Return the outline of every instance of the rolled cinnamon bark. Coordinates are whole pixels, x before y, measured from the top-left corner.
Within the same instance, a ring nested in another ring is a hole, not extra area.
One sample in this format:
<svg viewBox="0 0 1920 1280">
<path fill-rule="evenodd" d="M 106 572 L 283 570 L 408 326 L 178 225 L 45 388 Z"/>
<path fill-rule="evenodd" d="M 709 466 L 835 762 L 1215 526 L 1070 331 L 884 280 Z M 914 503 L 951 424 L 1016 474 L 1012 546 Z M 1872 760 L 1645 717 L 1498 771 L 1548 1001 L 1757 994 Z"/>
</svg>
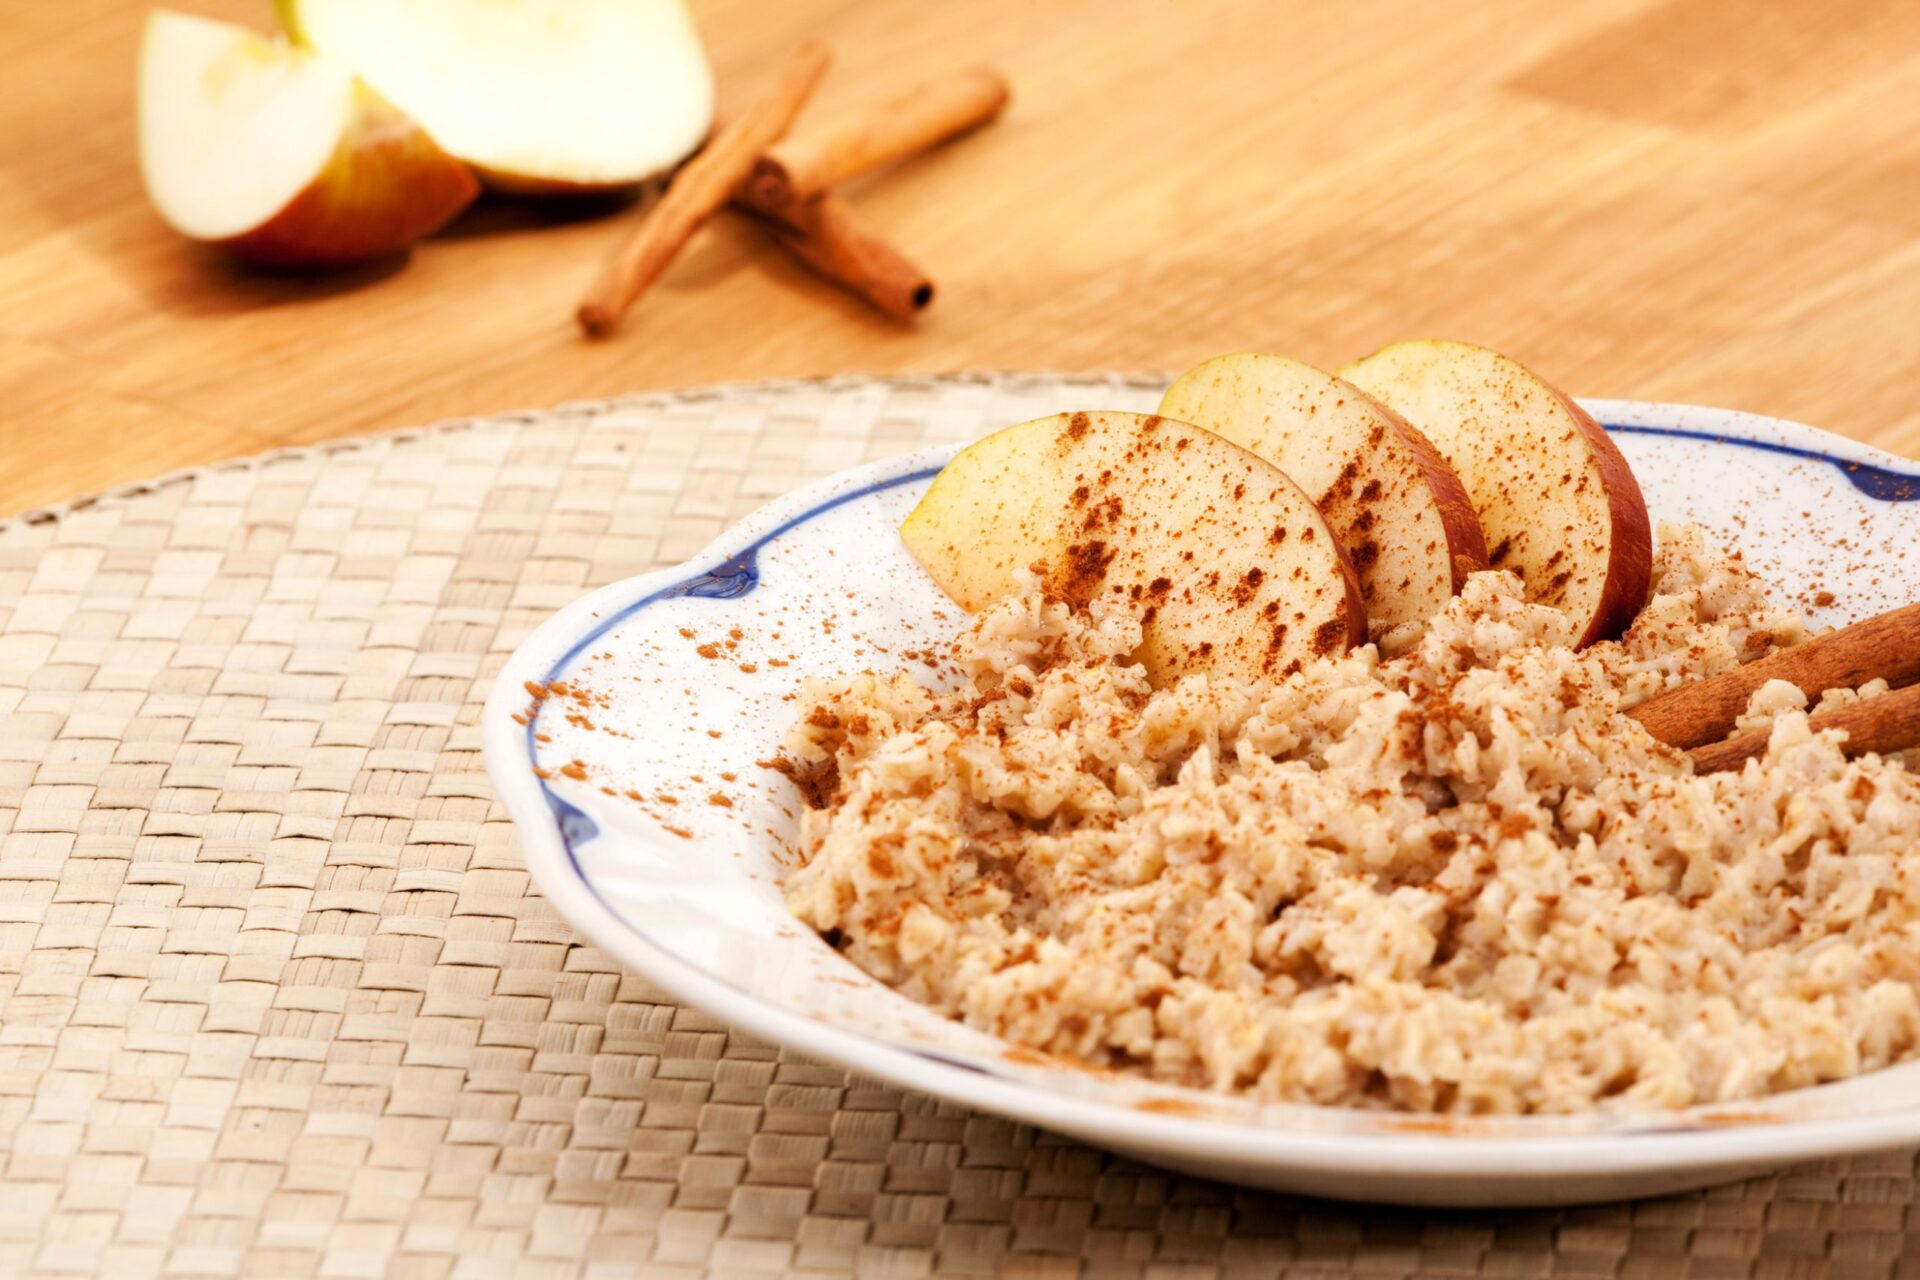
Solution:
<svg viewBox="0 0 1920 1280">
<path fill-rule="evenodd" d="M 667 266 L 697 228 L 730 198 L 752 169 L 757 158 L 786 131 L 822 77 L 829 61 L 825 47 L 811 42 L 799 49 L 774 92 L 718 132 L 711 142 L 676 174 L 658 204 L 653 207 L 610 261 L 577 311 L 578 322 L 590 336 L 605 336 Z"/>
<path fill-rule="evenodd" d="M 1884 754 L 1920 747 L 1920 683 L 1811 716 L 1808 724 L 1815 730 L 1842 729 L 1848 734 L 1842 750 L 1850 757 L 1875 752 Z M 1759 730 L 1690 750 L 1696 772 L 1704 773 L 1740 768 L 1746 760 L 1764 755 L 1771 731 Z"/>
<path fill-rule="evenodd" d="M 1813 699 L 1829 688 L 1854 687 L 1883 676 L 1894 689 L 1920 681 L 1920 602 L 1884 613 L 1713 677 L 1684 685 L 1652 698 L 1629 711 L 1657 740 L 1686 749 L 1724 739 L 1734 728 L 1754 692 L 1769 680 L 1786 679 Z"/>
<path fill-rule="evenodd" d="M 755 165 L 752 181 L 763 203 L 809 199 L 846 180 L 918 154 L 940 142 L 992 120 L 1003 109 L 1010 95 L 1005 79 L 993 71 L 977 67 L 924 83 L 894 98 L 874 103 L 770 147 Z"/>
<path fill-rule="evenodd" d="M 761 222 L 778 244 L 809 269 L 858 297 L 898 323 L 908 321 L 932 300 L 935 286 L 923 271 L 868 227 L 862 217 L 844 201 L 829 193 L 805 200 L 767 199 L 749 184 L 736 196 L 735 205 Z"/>
</svg>

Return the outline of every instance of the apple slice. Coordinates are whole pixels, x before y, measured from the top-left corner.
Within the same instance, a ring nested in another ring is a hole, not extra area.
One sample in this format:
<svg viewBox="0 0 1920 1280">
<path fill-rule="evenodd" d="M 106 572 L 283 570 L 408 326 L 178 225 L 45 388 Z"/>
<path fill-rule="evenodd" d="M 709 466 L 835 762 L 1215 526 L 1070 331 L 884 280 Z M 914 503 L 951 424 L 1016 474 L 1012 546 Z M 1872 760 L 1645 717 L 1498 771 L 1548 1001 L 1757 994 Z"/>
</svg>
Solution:
<svg viewBox="0 0 1920 1280">
<path fill-rule="evenodd" d="M 1645 502 L 1631 469 L 1605 431 L 1570 399 L 1511 358 L 1472 344 L 1436 339 L 1395 343 L 1342 369 L 1339 375 L 1388 404 L 1424 431 L 1453 465 L 1474 501 L 1486 538 L 1492 567 L 1512 570 L 1522 579 L 1529 599 L 1566 611 L 1578 625 L 1580 647 L 1624 632 L 1645 603 L 1651 576 L 1651 529 Z"/>
<path fill-rule="evenodd" d="M 1214 434 L 1169 418 L 1121 412 L 1085 412 L 1042 418 L 1002 430 L 959 453 L 940 473 L 899 530 L 905 545 L 947 593 L 968 610 L 979 610 L 1016 591 L 1020 569 L 1037 567 L 1047 594 L 1083 606 L 1100 597 L 1128 602 L 1143 617 L 1144 639 L 1137 656 L 1157 682 L 1206 671 L 1247 679 L 1286 674 L 1311 657 L 1340 653 L 1365 640 L 1365 609 L 1351 564 L 1311 500 L 1279 469 Z"/>
<path fill-rule="evenodd" d="M 713 124 L 713 80 L 706 54 L 682 0 L 276 0 L 282 25 L 293 39 L 347 64 L 420 124 L 449 152 L 477 168 L 490 187 L 521 194 L 575 194 L 625 189 L 670 170 L 699 146 Z"/>
<path fill-rule="evenodd" d="M 139 121 L 140 163 L 147 190 L 160 215 L 181 233 L 259 260 L 288 265 L 335 265 L 390 253 L 439 228 L 475 198 L 480 188 L 473 174 L 347 69 L 237 25 L 161 10 L 147 20 L 140 56 Z"/>
<path fill-rule="evenodd" d="M 1430 618 L 1464 584 L 1467 574 L 1488 568 L 1487 549 L 1473 505 L 1457 474 L 1425 436 L 1395 413 L 1350 384 L 1303 363 L 1274 355 L 1241 353 L 1208 360 L 1178 378 L 1165 393 L 1159 412 L 1210 430 L 1276 465 L 1313 497 L 1356 568 L 1374 638 L 1398 626 Z"/>
</svg>

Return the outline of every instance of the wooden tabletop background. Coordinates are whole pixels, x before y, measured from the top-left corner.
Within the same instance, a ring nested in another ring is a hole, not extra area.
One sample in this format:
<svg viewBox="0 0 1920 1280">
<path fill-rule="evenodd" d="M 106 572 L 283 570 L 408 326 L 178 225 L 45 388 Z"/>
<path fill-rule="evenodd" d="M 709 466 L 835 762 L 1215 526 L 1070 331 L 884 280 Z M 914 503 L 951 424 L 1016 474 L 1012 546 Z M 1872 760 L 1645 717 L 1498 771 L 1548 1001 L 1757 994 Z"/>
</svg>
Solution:
<svg viewBox="0 0 1920 1280">
<path fill-rule="evenodd" d="M 1259 347 L 1327 365 L 1402 336 L 1445 335 L 1481 341 L 1518 355 L 1575 393 L 1715 403 L 1808 421 L 1913 456 L 1920 442 L 1920 4 L 1900 0 L 1510 0 L 1445 6 L 1417 0 L 976 0 L 944 6 L 877 0 L 693 0 L 720 78 L 722 112 L 757 94 L 800 39 L 820 35 L 838 54 L 816 112 L 974 60 L 1008 72 L 1015 102 L 999 125 L 849 194 L 936 278 L 940 297 L 912 330 L 894 328 L 793 268 L 752 229 L 726 219 L 702 234 L 611 342 L 584 342 L 570 309 L 630 217 L 484 203 L 407 258 L 321 278 L 256 273 L 173 236 L 144 202 L 134 160 L 133 63 L 143 5 L 118 0 L 0 5 L 0 514 L 225 457 L 441 418 L 715 380 L 862 371 L 1173 368 L 1224 350 Z M 180 6 L 269 25 L 268 0 L 179 0 Z"/>
</svg>

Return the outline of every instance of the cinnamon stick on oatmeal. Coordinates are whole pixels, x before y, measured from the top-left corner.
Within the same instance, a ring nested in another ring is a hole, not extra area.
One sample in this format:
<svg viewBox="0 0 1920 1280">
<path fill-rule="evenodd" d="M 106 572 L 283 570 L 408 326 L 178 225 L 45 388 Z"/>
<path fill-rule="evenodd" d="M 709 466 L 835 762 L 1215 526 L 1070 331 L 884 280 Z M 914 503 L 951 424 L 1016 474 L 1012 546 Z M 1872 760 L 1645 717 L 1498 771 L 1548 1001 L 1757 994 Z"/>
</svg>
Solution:
<svg viewBox="0 0 1920 1280">
<path fill-rule="evenodd" d="M 1842 749 L 1850 757 L 1872 752 L 1886 754 L 1920 747 L 1920 683 L 1810 716 L 1808 725 L 1814 730 L 1841 729 L 1849 735 Z M 1748 759 L 1765 755 L 1771 731 L 1762 729 L 1693 749 L 1690 753 L 1696 772 L 1706 773 L 1740 768 Z"/>
<path fill-rule="evenodd" d="M 653 281 L 657 279 L 698 227 L 727 201 L 752 168 L 757 157 L 785 133 L 825 72 L 830 57 L 824 47 L 811 41 L 798 51 L 773 92 L 718 132 L 708 145 L 676 174 L 665 193 L 607 265 L 600 278 L 577 310 L 578 321 L 589 336 L 605 336 Z"/>
<path fill-rule="evenodd" d="M 1853 687 L 1883 676 L 1894 689 L 1920 681 L 1920 602 L 1885 613 L 1728 671 L 1657 695 L 1629 711 L 1653 737 L 1674 747 L 1691 748 L 1718 742 L 1731 732 L 1753 693 L 1769 680 L 1784 679 L 1796 685 L 1811 699 L 1835 687 Z"/>
<path fill-rule="evenodd" d="M 734 205 L 763 223 L 774 240 L 799 262 L 860 298 L 891 319 L 904 322 L 928 305 L 934 295 L 934 285 L 922 270 L 873 231 L 850 205 L 830 192 L 804 201 L 783 196 L 765 197 L 748 183 L 736 196 Z"/>
<path fill-rule="evenodd" d="M 766 201 L 814 197 L 843 181 L 921 153 L 938 143 L 992 120 L 1004 107 L 1010 95 L 1005 79 L 991 70 L 976 68 L 924 83 L 896 97 L 870 105 L 815 130 L 780 142 L 757 161 L 751 183 Z"/>
</svg>

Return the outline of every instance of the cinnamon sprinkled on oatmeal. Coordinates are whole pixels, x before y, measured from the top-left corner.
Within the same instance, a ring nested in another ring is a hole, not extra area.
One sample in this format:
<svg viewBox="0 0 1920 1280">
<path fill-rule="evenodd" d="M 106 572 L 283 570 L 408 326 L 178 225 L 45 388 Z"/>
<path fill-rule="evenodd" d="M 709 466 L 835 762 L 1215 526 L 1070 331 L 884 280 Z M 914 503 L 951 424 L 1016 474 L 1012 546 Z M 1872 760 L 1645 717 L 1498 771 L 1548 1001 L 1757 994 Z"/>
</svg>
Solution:
<svg viewBox="0 0 1920 1280">
<path fill-rule="evenodd" d="M 1155 688 L 1132 660 L 1147 602 L 1103 593 L 1085 610 L 1035 592 L 1008 599 L 976 616 L 953 655 L 965 683 L 937 694 L 903 671 L 808 685 L 789 761 L 761 762 L 794 778 L 807 802 L 786 890 L 790 907 L 870 973 L 937 1010 L 1046 1055 L 1259 1098 L 1461 1115 L 1667 1108 L 1747 1098 L 1855 1075 L 1920 1051 L 1920 878 L 1908 869 L 1920 840 L 1920 778 L 1900 759 L 1845 759 L 1835 739 L 1808 730 L 1806 699 L 1763 688 L 1743 724 L 1771 725 L 1769 752 L 1744 771 L 1703 775 L 1621 713 L 1653 694 L 1798 642 L 1804 631 L 1735 555 L 1714 554 L 1694 529 L 1662 529 L 1652 598 L 1626 636 L 1577 651 L 1566 614 L 1527 600 L 1511 574 L 1478 572 L 1403 655 L 1384 661 L 1370 645 L 1246 683 L 1192 675 Z"/>
</svg>

